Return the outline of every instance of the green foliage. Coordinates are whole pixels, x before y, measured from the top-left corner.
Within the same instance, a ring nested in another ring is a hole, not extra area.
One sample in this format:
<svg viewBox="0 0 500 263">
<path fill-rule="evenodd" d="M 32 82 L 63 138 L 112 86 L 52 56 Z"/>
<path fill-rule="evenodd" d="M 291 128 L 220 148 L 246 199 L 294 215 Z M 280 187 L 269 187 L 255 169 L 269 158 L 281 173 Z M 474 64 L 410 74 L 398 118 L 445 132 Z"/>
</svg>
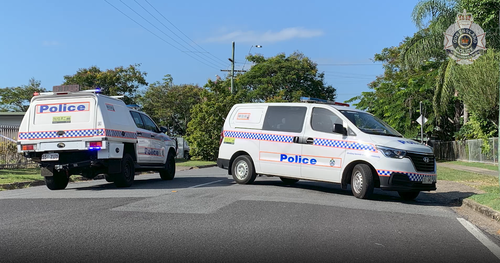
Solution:
<svg viewBox="0 0 500 263">
<path fill-rule="evenodd" d="M 121 66 L 114 69 L 109 69 L 105 71 L 101 71 L 99 67 L 93 66 L 87 69 L 79 69 L 76 74 L 64 76 L 65 81 L 63 85 L 75 84 L 79 84 L 82 90 L 101 88 L 102 94 L 111 96 L 122 95 L 126 96 L 123 99 L 126 104 L 130 104 L 134 103 L 137 96 L 138 87 L 148 84 L 145 79 L 147 73 L 142 72 L 138 69 L 141 64 L 135 64 L 125 68 Z"/>
<path fill-rule="evenodd" d="M 240 91 L 235 95 L 230 94 L 229 88 L 231 84 L 229 80 L 221 81 L 223 80 L 213 81 L 209 80 L 205 87 L 207 89 L 202 92 L 202 102 L 194 106 L 192 112 L 192 119 L 188 124 L 187 135 L 187 139 L 190 143 L 190 155 L 201 160 L 213 161 L 217 160 L 220 136 L 225 119 L 232 106 L 237 103 L 242 102 L 245 96 L 244 92 Z"/>
<path fill-rule="evenodd" d="M 273 101 L 299 101 L 301 96 L 303 96 L 334 100 L 336 96 L 336 90 L 331 86 L 326 86 L 324 82 L 324 73 L 320 73 L 317 68 L 317 64 L 312 61 L 301 53 L 296 52 L 287 57 L 284 53 L 265 59 L 262 55 L 248 55 L 247 59 L 256 64 L 246 73 L 238 76 L 238 81 L 237 90 L 243 89 L 248 92 L 253 101 L 259 102 L 264 101 L 268 102 Z"/>
<path fill-rule="evenodd" d="M 45 88 L 39 87 L 41 86 L 41 82 L 31 78 L 28 85 L 18 86 L 20 87 L 14 87 L 0 88 L 0 111 L 7 112 L 26 112 L 29 106 L 29 103 L 35 92 L 46 92 Z"/>
<path fill-rule="evenodd" d="M 203 90 L 202 88 L 195 85 L 173 85 L 171 75 L 166 75 L 162 83 L 159 82 L 151 83 L 144 95 L 138 100 L 142 105 L 142 109 L 156 121 L 159 125 L 167 127 L 171 136 L 184 136 L 186 133 L 188 124 L 191 119 L 191 108 L 201 102 L 201 94 Z"/>
</svg>

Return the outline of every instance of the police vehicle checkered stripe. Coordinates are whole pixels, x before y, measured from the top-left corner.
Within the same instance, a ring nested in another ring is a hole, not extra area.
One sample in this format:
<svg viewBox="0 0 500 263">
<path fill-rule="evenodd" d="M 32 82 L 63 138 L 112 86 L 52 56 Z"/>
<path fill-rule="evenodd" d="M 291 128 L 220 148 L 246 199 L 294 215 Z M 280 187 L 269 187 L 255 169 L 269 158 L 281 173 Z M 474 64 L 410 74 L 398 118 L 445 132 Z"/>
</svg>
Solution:
<svg viewBox="0 0 500 263">
<path fill-rule="evenodd" d="M 32 132 L 23 132 L 19 133 L 19 140 L 40 139 L 61 138 L 84 137 L 88 137 L 95 136 L 99 135 L 103 133 L 103 129 L 87 129 L 85 130 L 75 130 L 65 131 L 64 135 L 58 135 L 58 131 L 54 131 Z"/>
<path fill-rule="evenodd" d="M 434 183 L 435 182 L 437 181 L 437 176 L 435 175 L 422 174 L 406 172 L 396 172 L 399 173 L 407 175 L 411 182 L 412 181 L 419 181 L 417 182 L 423 181 L 423 178 L 426 177 L 432 177 Z M 385 170 L 377 170 L 377 173 L 382 176 L 388 176 L 392 175 L 393 171 Z"/>
<path fill-rule="evenodd" d="M 281 135 L 270 134 L 258 133 L 244 132 L 228 131 L 224 131 L 224 137 L 239 138 L 243 139 L 260 140 L 271 141 L 280 142 L 291 143 L 293 140 L 293 136 Z"/>
<path fill-rule="evenodd" d="M 374 145 L 370 144 L 365 144 L 356 142 L 352 142 L 339 140 L 323 139 L 315 138 L 314 141 L 314 145 L 332 147 L 336 148 L 340 148 L 356 150 L 365 150 L 375 152 L 377 151 Z"/>
<path fill-rule="evenodd" d="M 115 130 L 106 129 L 105 132 L 106 132 L 106 136 L 112 137 L 116 137 L 133 139 L 137 139 L 137 133 L 133 132 L 126 132 Z"/>
<path fill-rule="evenodd" d="M 131 138 L 136 139 L 138 134 L 131 132 L 125 132 L 124 136 L 121 131 L 112 130 L 106 129 L 84 129 L 82 130 L 73 130 L 65 131 L 64 135 L 58 135 L 58 131 L 53 131 L 31 132 L 19 132 L 19 140 L 41 139 L 62 138 L 90 137 L 95 136 L 105 136 L 127 138 Z"/>
</svg>

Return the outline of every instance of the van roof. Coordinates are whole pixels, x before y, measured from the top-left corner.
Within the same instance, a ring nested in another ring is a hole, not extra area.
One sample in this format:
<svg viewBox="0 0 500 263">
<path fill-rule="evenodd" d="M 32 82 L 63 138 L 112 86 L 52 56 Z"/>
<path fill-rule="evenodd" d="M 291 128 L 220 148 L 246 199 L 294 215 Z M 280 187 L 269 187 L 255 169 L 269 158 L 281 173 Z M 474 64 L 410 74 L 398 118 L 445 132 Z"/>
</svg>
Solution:
<svg viewBox="0 0 500 263">
<path fill-rule="evenodd" d="M 235 104 L 238 105 L 242 105 L 247 106 L 254 105 L 275 106 L 324 106 L 334 108 L 340 111 L 350 111 L 361 112 L 365 112 L 365 111 L 349 107 L 336 105 L 328 104 L 318 104 L 314 103 L 298 102 L 271 102 L 269 103 L 247 103 Z"/>
</svg>

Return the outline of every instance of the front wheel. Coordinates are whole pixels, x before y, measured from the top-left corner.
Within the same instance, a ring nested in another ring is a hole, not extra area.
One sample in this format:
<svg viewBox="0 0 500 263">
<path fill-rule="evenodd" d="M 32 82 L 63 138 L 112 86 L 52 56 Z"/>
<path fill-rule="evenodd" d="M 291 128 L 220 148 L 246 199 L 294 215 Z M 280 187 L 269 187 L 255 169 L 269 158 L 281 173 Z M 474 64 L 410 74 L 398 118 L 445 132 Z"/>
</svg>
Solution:
<svg viewBox="0 0 500 263">
<path fill-rule="evenodd" d="M 237 157 L 234 161 L 232 165 L 232 175 L 234 180 L 239 184 L 250 184 L 254 182 L 256 178 L 256 175 L 252 160 L 251 160 L 250 156 L 246 155 L 242 155 Z"/>
<path fill-rule="evenodd" d="M 176 171 L 175 164 L 175 159 L 173 154 L 169 153 L 166 160 L 165 167 L 163 170 L 160 170 L 160 176 L 162 180 L 171 180 L 174 178 L 175 174 L 175 169 Z"/>
<path fill-rule="evenodd" d="M 54 171 L 52 176 L 50 176 L 44 177 L 46 184 L 47 188 L 51 190 L 61 190 L 66 188 L 68 184 L 69 180 L 69 176 L 66 173 L 66 171 Z"/>
<path fill-rule="evenodd" d="M 413 200 L 419 195 L 420 191 L 398 191 L 399 196 L 403 199 L 406 200 Z"/>
<path fill-rule="evenodd" d="M 363 199 L 368 199 L 372 195 L 374 188 L 373 178 L 372 171 L 368 165 L 364 164 L 357 164 L 354 168 L 352 173 L 351 182 L 351 187 L 353 195 L 358 198 Z"/>
<path fill-rule="evenodd" d="M 135 169 L 134 162 L 132 158 L 129 154 L 124 154 L 121 164 L 121 173 L 113 174 L 112 173 L 111 178 L 113 178 L 114 182 L 117 187 L 130 187 L 133 183 L 135 175 Z"/>
</svg>

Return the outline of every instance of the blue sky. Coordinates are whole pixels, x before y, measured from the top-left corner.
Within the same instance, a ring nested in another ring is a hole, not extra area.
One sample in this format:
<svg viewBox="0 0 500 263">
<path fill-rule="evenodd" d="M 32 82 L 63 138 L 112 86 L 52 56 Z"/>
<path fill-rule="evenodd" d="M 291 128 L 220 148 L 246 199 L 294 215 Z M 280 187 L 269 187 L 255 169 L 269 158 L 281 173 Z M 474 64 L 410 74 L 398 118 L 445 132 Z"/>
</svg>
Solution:
<svg viewBox="0 0 500 263">
<path fill-rule="evenodd" d="M 230 69 L 231 42 L 236 41 L 235 69 L 249 68 L 251 64 L 245 62 L 245 57 L 249 52 L 271 57 L 281 53 L 290 54 L 298 50 L 317 63 L 320 71 L 325 71 L 326 83 L 336 88 L 338 95 L 337 101 L 343 101 L 369 90 L 367 85 L 383 72 L 382 66 L 369 60 L 385 47 L 396 46 L 407 36 L 413 35 L 417 29 L 411 21 L 411 12 L 418 0 L 294 1 L 177 1 L 143 0 L 33 1 L 2 1 L 0 11 L 0 88 L 26 85 L 31 77 L 41 81 L 43 87 L 49 90 L 62 83 L 65 75 L 75 74 L 77 70 L 95 65 L 103 70 L 132 64 L 141 63 L 140 70 L 148 73 L 147 82 L 160 81 L 165 74 L 171 74 L 175 84 L 197 84 L 201 86 L 217 75 L 225 77 L 227 73 L 219 70 Z M 262 48 L 250 47 L 262 44 Z"/>
</svg>

